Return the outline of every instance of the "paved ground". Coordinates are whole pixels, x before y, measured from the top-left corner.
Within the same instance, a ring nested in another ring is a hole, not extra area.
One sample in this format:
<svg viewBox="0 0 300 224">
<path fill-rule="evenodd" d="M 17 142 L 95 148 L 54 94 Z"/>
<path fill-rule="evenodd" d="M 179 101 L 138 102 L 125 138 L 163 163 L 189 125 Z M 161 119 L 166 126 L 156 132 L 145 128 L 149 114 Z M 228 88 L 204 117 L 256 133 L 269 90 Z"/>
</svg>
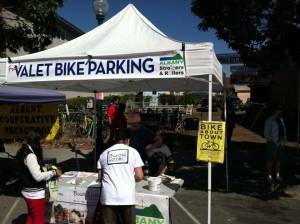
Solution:
<svg viewBox="0 0 300 224">
<path fill-rule="evenodd" d="M 282 165 L 282 170 L 283 182 L 280 187 L 279 191 L 271 193 L 270 187 L 265 180 L 265 170 L 264 141 L 258 136 L 240 127 L 236 128 L 233 139 L 234 140 L 232 149 L 228 152 L 228 183 L 226 180 L 226 165 L 213 165 L 212 174 L 212 198 L 211 223 L 221 224 L 226 223 L 234 224 L 241 223 L 249 224 L 256 223 L 273 224 L 300 223 L 300 182 L 293 177 L 294 173 L 298 171 L 300 158 L 294 146 L 287 147 L 287 152 Z M 166 136 L 166 142 L 171 145 L 174 152 L 177 167 L 174 175 L 183 178 L 185 181 L 184 187 L 179 190 L 170 204 L 171 208 L 172 220 L 174 224 L 200 224 L 207 223 L 207 210 L 208 206 L 207 183 L 207 163 L 196 162 L 195 137 L 191 136 L 176 135 L 176 136 Z M 26 207 L 24 201 L 17 193 L 18 187 L 11 181 L 8 187 L 0 197 L 0 223 L 13 223 L 17 224 L 24 223 L 26 215 Z M 66 171 L 76 169 L 77 165 L 74 152 L 66 148 L 47 148 L 44 149 L 45 157 L 51 158 L 55 157 L 60 167 Z M 79 166 L 81 171 L 92 171 L 90 150 L 78 150 Z M 0 166 L 2 172 L 1 176 L 10 172 L 15 167 L 12 165 L 5 165 L 5 162 L 1 162 Z M 15 145 L 6 145 L 7 151 L 14 155 L 18 147 Z M 1 158 L 7 158 L 7 154 L 0 154 Z M 181 145 L 175 144 L 175 140 L 181 142 Z M 251 139 L 257 139 L 253 142 Z"/>
</svg>

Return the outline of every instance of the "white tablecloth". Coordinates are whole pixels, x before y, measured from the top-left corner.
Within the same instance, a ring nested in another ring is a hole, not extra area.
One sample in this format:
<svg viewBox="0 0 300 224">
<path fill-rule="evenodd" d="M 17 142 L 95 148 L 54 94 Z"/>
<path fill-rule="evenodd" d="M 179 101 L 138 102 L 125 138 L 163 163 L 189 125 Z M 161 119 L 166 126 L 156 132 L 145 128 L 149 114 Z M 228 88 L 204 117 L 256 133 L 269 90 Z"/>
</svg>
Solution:
<svg viewBox="0 0 300 224">
<path fill-rule="evenodd" d="M 100 185 L 95 182 L 97 178 L 97 173 L 83 173 L 81 172 L 77 174 L 82 177 L 82 182 L 79 186 L 75 184 L 75 177 L 64 177 L 59 180 L 58 197 L 56 201 L 51 202 L 47 202 L 46 206 L 45 223 L 80 223 L 91 224 L 95 208 L 99 198 L 100 189 L 99 188 Z M 176 179 L 172 182 L 167 184 L 165 183 L 161 184 L 159 191 L 152 192 L 148 188 L 148 182 L 144 180 L 136 183 L 136 219 L 137 223 L 147 223 L 149 219 L 154 223 L 162 223 L 166 224 L 170 222 L 169 211 L 169 199 L 174 196 L 177 190 L 181 187 L 184 182 L 182 179 Z"/>
</svg>

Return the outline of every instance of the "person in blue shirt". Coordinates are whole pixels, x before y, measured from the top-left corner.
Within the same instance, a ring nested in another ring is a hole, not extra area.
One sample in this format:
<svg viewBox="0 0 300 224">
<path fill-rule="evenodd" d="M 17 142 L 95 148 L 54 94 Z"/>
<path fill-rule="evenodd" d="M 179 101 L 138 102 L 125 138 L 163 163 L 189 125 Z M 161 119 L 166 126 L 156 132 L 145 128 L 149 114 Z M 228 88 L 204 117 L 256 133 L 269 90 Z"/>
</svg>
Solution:
<svg viewBox="0 0 300 224">
<path fill-rule="evenodd" d="M 127 124 L 129 125 L 130 137 L 130 141 L 129 145 L 134 148 L 138 151 L 143 161 L 144 162 L 148 161 L 148 157 L 147 154 L 153 150 L 160 147 L 162 145 L 163 141 L 163 140 L 159 133 L 155 133 L 151 130 L 141 125 L 141 118 L 139 113 L 134 111 L 130 112 L 127 116 Z M 149 164 L 150 166 L 150 171 L 151 169 L 151 164 Z M 157 164 L 158 168 L 159 164 Z"/>
<path fill-rule="evenodd" d="M 264 135 L 267 141 L 266 147 L 267 153 L 267 178 L 268 182 L 272 182 L 273 181 L 272 174 L 273 167 L 275 168 L 276 176 L 276 181 L 281 181 L 280 172 L 280 165 L 284 152 L 284 147 L 287 140 L 286 135 L 286 131 L 284 123 L 282 118 L 281 117 L 282 109 L 279 105 L 274 105 L 272 108 L 272 115 L 267 118 L 265 122 L 264 133 Z"/>
</svg>

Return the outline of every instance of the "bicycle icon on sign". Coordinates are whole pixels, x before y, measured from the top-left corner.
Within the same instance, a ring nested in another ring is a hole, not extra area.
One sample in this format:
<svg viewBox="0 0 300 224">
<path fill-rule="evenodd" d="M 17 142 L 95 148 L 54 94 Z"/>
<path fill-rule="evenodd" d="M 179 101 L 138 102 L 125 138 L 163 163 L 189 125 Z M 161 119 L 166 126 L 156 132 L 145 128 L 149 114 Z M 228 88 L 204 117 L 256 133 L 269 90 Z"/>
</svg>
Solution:
<svg viewBox="0 0 300 224">
<path fill-rule="evenodd" d="M 214 140 L 212 141 L 207 140 L 209 141 L 202 143 L 201 148 L 203 150 L 212 150 L 219 151 L 219 144 L 215 143 Z"/>
</svg>

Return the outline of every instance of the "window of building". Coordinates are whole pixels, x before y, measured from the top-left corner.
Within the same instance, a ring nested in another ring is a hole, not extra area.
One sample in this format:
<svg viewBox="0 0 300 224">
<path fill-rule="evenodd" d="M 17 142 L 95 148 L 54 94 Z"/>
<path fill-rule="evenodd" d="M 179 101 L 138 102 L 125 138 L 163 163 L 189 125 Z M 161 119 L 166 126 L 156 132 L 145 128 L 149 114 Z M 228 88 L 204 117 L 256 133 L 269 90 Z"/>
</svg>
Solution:
<svg viewBox="0 0 300 224">
<path fill-rule="evenodd" d="M 58 38 L 63 41 L 66 41 L 66 32 L 62 29 L 60 29 L 59 32 Z"/>
</svg>

